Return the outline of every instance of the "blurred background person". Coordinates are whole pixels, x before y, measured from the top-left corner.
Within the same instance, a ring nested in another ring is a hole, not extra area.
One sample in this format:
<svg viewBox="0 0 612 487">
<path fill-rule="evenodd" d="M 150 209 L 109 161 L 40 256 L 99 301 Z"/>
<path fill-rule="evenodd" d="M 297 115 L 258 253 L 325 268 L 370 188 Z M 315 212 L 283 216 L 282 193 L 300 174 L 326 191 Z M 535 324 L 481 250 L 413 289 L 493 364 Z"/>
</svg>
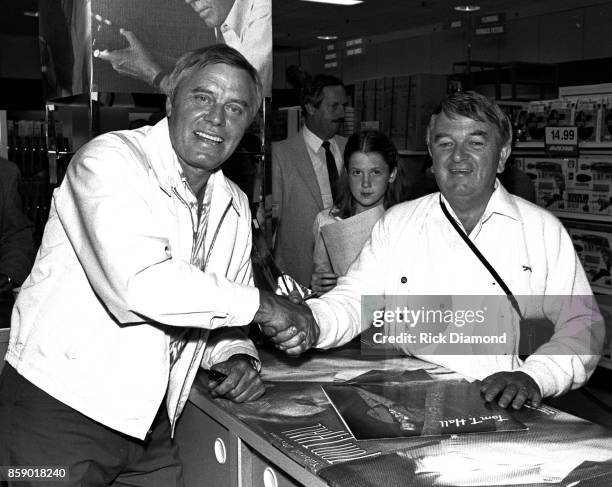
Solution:
<svg viewBox="0 0 612 487">
<path fill-rule="evenodd" d="M 277 220 L 274 250 L 274 256 L 283 270 L 303 286 L 310 286 L 313 267 L 313 240 L 312 229 L 315 218 L 320 211 L 331 208 L 334 201 L 334 191 L 343 168 L 343 154 L 347 139 L 339 134 L 344 120 L 344 110 L 348 103 L 344 83 L 334 76 L 319 74 L 304 84 L 301 100 L 302 113 L 305 120 L 302 130 L 290 138 L 272 144 L 272 178 L 273 214 Z"/>
<path fill-rule="evenodd" d="M 9 327 L 12 308 L 14 302 L 13 289 L 21 285 L 31 270 L 34 258 L 33 229 L 32 224 L 23 212 L 21 197 L 19 193 L 20 174 L 17 165 L 0 157 L 0 328 Z"/>
</svg>

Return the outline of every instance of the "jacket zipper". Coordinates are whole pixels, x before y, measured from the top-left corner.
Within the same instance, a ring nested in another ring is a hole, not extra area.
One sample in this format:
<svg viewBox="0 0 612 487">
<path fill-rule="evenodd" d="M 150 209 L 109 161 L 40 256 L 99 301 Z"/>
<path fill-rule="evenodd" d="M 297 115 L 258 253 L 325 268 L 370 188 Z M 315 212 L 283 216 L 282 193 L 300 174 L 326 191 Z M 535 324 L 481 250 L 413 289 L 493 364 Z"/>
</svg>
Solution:
<svg viewBox="0 0 612 487">
<path fill-rule="evenodd" d="M 173 437 L 175 425 L 178 419 L 178 414 L 179 406 L 187 381 L 189 374 L 192 369 L 197 353 L 197 344 L 196 346 L 196 351 L 193 355 L 185 377 L 179 393 L 177 405 L 173 415 L 173 419 L 171 425 L 171 437 Z M 208 263 L 217 237 L 222 224 L 231 206 L 232 200 L 230 199 L 219 221 L 212 239 L 211 244 L 206 256 L 202 271 L 205 271 Z M 177 190 L 173 186 L 173 191 L 182 203 L 186 205 L 189 210 L 192 222 L 192 228 L 193 226 L 193 216 L 189 206 L 182 197 L 178 194 Z M 199 334 L 198 342 L 201 341 L 202 332 L 200 329 Z M 192 253 L 196 238 L 194 237 L 192 245 Z M 193 233 L 197 236 L 197 230 Z"/>
</svg>

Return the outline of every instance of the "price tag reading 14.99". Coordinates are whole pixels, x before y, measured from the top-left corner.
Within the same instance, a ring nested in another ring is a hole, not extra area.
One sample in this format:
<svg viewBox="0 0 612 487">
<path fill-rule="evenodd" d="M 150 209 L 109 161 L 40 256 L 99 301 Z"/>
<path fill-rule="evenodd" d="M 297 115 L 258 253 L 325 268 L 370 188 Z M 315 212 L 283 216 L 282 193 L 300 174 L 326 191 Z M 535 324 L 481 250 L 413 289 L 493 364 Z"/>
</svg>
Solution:
<svg viewBox="0 0 612 487">
<path fill-rule="evenodd" d="M 545 144 L 550 145 L 577 145 L 578 141 L 578 136 L 577 127 L 573 126 L 547 126 L 545 129 Z"/>
</svg>

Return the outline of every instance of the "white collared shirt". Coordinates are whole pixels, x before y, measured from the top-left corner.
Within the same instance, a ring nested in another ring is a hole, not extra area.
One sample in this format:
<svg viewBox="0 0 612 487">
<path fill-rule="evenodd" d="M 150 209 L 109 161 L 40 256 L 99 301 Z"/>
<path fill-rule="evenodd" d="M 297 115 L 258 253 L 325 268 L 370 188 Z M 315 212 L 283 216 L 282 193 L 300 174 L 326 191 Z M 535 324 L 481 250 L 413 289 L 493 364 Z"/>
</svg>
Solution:
<svg viewBox="0 0 612 487">
<path fill-rule="evenodd" d="M 302 133 L 317 179 L 321 193 L 324 208 L 330 208 L 333 204 L 333 198 L 329 181 L 325 151 L 322 146 L 323 140 L 316 135 L 304 125 Z M 341 173 L 343 165 L 343 155 L 339 147 L 337 140 L 337 135 L 329 139 L 330 144 L 330 148 L 334 156 L 339 175 Z"/>
<path fill-rule="evenodd" d="M 520 198 L 511 195 L 496 181 L 496 187 L 481 218 L 469 236 L 476 246 L 498 273 L 515 296 L 533 296 L 532 304 L 539 307 L 523 308 L 522 314 L 528 318 L 545 316 L 554 322 L 554 335 L 523 363 L 517 353 L 519 337 L 518 320 L 508 302 L 506 308 L 510 318 L 486 324 L 495 326 L 495 332 L 504 331 L 509 343 L 516 344 L 515 353 L 504 355 L 418 355 L 479 380 L 500 370 L 519 370 L 530 375 L 540 387 L 544 396 L 557 395 L 584 384 L 595 368 L 604 342 L 605 329 L 591 290 L 570 238 L 560 221 L 548 212 Z M 394 205 L 375 226 L 370 239 L 345 276 L 339 278 L 337 286 L 320 298 L 307 301 L 321 330 L 316 347 L 325 348 L 342 345 L 362 331 L 361 322 L 362 296 L 453 296 L 504 296 L 504 292 L 446 219 L 440 208 L 440 193 L 434 193 L 415 200 Z M 570 306 L 553 308 L 557 296 L 573 297 Z M 412 354 L 409 344 L 401 347 Z"/>
<path fill-rule="evenodd" d="M 272 72 L 272 39 L 271 0 L 236 0 L 226 19 L 214 32 L 218 38 L 218 31 L 220 31 L 226 44 L 240 52 L 257 70 L 261 78 L 265 96 L 271 96 Z"/>
</svg>

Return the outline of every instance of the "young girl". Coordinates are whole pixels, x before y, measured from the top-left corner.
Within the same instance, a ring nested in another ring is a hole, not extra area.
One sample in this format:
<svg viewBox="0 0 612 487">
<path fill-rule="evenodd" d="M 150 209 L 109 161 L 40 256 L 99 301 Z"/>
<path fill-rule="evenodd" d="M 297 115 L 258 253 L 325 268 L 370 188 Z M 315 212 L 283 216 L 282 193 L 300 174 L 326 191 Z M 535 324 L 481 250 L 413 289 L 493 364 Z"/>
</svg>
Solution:
<svg viewBox="0 0 612 487">
<path fill-rule="evenodd" d="M 315 239 L 311 285 L 312 290 L 320 294 L 327 292 L 335 286 L 339 276 L 333 270 L 321 232 L 322 227 L 340 220 L 346 219 L 368 210 L 381 211 L 396 203 L 398 199 L 397 190 L 393 184 L 397 174 L 397 151 L 394 145 L 383 133 L 376 131 L 363 131 L 349 136 L 344 153 L 344 170 L 339 183 L 339 190 L 333 208 L 321 211 L 316 217 L 313 228 Z"/>
</svg>

